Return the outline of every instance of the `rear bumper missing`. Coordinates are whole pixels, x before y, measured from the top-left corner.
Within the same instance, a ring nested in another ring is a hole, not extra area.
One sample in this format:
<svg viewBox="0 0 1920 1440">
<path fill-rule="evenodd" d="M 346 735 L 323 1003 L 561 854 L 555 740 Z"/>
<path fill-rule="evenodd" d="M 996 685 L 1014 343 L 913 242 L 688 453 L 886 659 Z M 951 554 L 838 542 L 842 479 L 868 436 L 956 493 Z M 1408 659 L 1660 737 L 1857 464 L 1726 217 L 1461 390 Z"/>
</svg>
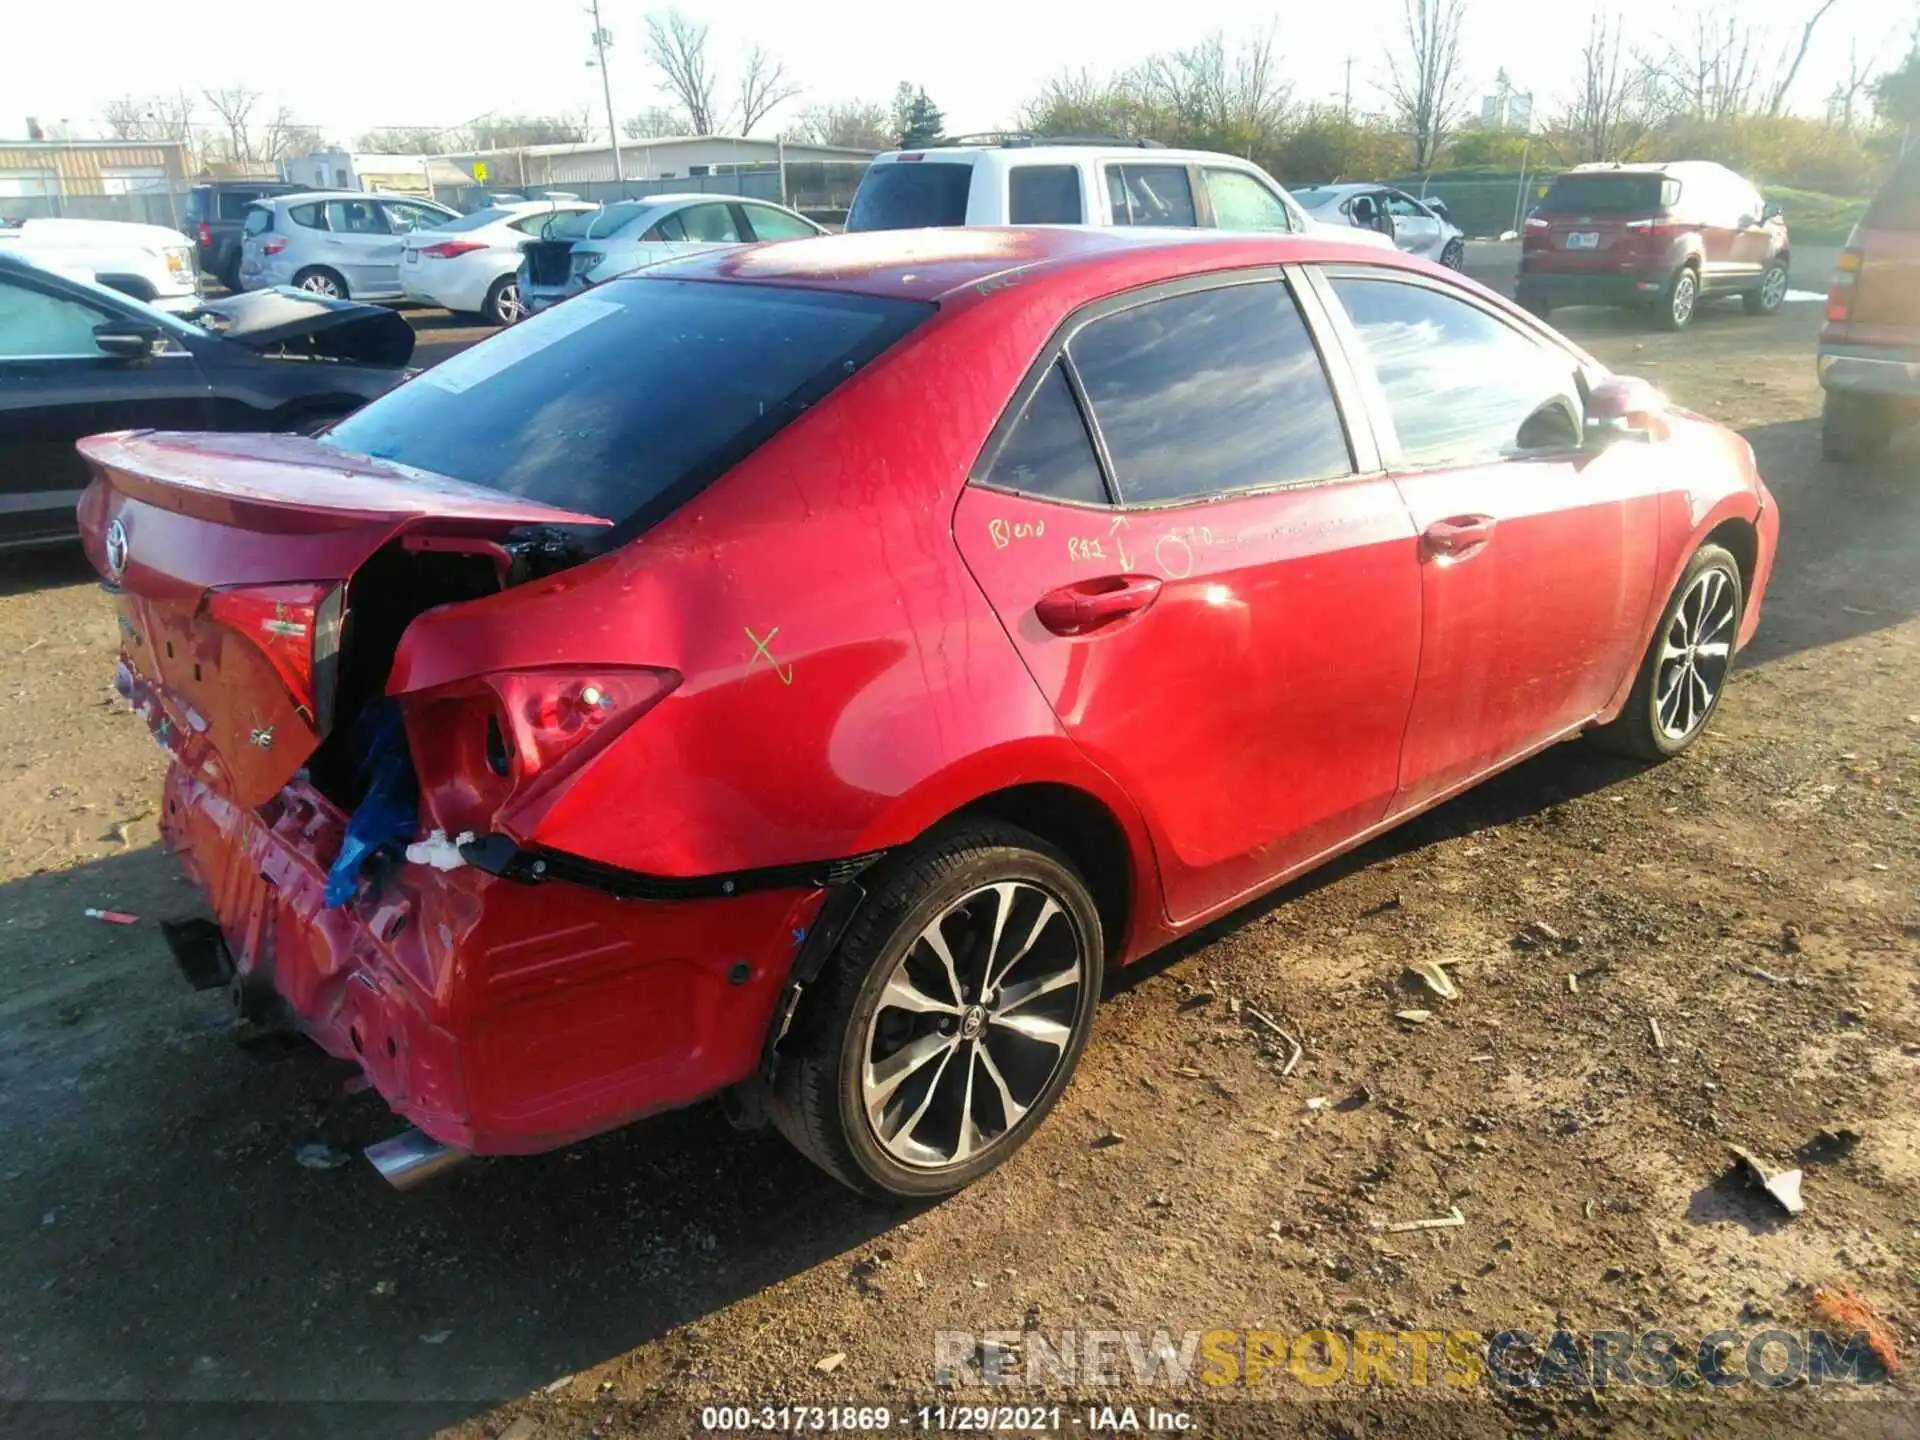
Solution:
<svg viewBox="0 0 1920 1440">
<path fill-rule="evenodd" d="M 795 951 L 821 901 L 818 890 L 770 890 L 730 898 L 667 902 L 623 900 L 563 881 L 528 886 L 470 866 L 446 872 L 404 863 L 364 882 L 356 899 L 337 910 L 322 905 L 327 865 L 338 850 L 345 817 L 323 796 L 299 780 L 258 811 L 243 810 L 176 763 L 165 782 L 163 838 L 207 896 L 238 983 L 273 988 L 300 1030 L 332 1055 L 357 1063 L 393 1110 L 440 1144 L 479 1154 L 541 1151 L 714 1094 L 755 1075 Z"/>
</svg>

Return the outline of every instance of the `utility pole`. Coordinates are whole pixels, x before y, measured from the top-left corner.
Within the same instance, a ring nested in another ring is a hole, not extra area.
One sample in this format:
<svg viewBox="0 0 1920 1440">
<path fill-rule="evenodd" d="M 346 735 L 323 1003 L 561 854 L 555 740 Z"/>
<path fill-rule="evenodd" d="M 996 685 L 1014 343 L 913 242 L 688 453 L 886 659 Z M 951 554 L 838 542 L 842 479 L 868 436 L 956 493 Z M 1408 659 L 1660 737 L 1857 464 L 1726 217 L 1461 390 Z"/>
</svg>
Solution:
<svg viewBox="0 0 1920 1440">
<path fill-rule="evenodd" d="M 619 129 L 612 100 L 610 80 L 605 53 L 612 40 L 611 33 L 601 25 L 599 0 L 591 0 L 588 12 L 592 17 L 594 24 L 593 40 L 602 79 L 616 181 L 624 187 L 624 171 L 620 145 Z"/>
<path fill-rule="evenodd" d="M 1343 99 L 1343 123 L 1351 125 L 1352 75 L 1356 57 L 1349 56 L 1344 60 L 1345 80 Z"/>
</svg>

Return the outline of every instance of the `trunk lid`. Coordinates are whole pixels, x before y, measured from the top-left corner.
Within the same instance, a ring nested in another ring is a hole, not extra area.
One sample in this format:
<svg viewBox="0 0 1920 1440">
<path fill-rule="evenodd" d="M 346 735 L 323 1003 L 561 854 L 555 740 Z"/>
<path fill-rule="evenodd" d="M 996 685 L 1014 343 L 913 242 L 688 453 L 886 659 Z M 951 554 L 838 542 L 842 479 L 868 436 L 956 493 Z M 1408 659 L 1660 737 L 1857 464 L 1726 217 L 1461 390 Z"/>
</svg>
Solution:
<svg viewBox="0 0 1920 1440">
<path fill-rule="evenodd" d="M 295 436 L 169 434 L 137 431 L 90 436 L 78 446 L 96 476 L 78 508 L 85 552 L 116 595 L 123 652 L 117 683 L 176 759 L 249 808 L 267 802 L 303 767 L 332 729 L 334 692 L 343 632 L 353 621 L 352 576 L 389 544 L 506 558 L 498 542 L 524 526 L 606 526 L 612 522 L 415 469 L 341 452 Z"/>
<path fill-rule="evenodd" d="M 321 296 L 286 286 L 206 302 L 202 307 L 204 327 L 224 339 L 258 353 L 322 359 L 387 368 L 404 368 L 414 352 L 414 330 L 398 312 L 384 308 Z"/>
</svg>

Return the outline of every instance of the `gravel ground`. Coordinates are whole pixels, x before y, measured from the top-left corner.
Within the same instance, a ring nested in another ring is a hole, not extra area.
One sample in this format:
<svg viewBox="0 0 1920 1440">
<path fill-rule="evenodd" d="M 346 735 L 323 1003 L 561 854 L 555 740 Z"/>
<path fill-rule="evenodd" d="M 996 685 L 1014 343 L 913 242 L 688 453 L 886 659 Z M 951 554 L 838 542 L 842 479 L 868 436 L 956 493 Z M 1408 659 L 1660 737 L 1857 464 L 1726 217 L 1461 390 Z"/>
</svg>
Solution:
<svg viewBox="0 0 1920 1440">
<path fill-rule="evenodd" d="M 1707 740 L 1681 761 L 1643 769 L 1575 744 L 1556 749 L 1120 978 L 1069 1093 L 1034 1143 L 970 1192 L 919 1211 L 871 1205 L 841 1191 L 768 1135 L 736 1135 L 706 1106 L 538 1159 L 478 1164 L 409 1196 L 388 1192 L 363 1164 L 304 1169 L 302 1145 L 350 1151 L 393 1130 L 383 1107 L 315 1053 L 236 1051 L 218 999 L 187 991 L 150 921 L 193 904 L 156 844 L 157 753 L 109 688 L 115 625 L 76 555 L 9 557 L 0 585 L 0 1429 L 15 1433 L 553 1436 L 696 1433 L 704 1404 L 781 1401 L 885 1404 L 900 1422 L 922 1403 L 1091 1401 L 1192 1412 L 1208 1434 L 1915 1433 L 1908 1384 L 1668 1394 L 1434 1386 L 1388 1385 L 1307 1387 L 1280 1370 L 1264 1388 L 1047 1382 L 996 1391 L 934 1385 L 934 1330 L 1470 1330 L 1806 1330 L 1817 1287 L 1849 1286 L 1905 1342 L 1920 1324 L 1920 794 L 1920 495 L 1912 443 L 1866 468 L 1822 464 L 1811 358 L 1819 306 L 1797 305 L 1770 322 L 1718 307 L 1679 337 L 1596 311 L 1555 317 L 1595 353 L 1746 433 L 1780 499 L 1786 531 L 1763 625 Z M 1729 1172 L 1729 1142 L 1804 1174 L 1806 1212 L 1791 1221 Z M 1407 965 L 1449 960 L 1462 998 L 1433 1002 L 1406 989 Z M 1255 1009 L 1305 1042 L 1292 1075 Z M 423 359 L 472 339 L 423 319 Z M 1457 1214 L 1462 1225 L 1400 1234 L 1375 1223 Z M 143 916 L 126 929 L 83 919 L 85 906 Z M 1062 1429 L 1100 1419 L 1069 1407 Z"/>
</svg>

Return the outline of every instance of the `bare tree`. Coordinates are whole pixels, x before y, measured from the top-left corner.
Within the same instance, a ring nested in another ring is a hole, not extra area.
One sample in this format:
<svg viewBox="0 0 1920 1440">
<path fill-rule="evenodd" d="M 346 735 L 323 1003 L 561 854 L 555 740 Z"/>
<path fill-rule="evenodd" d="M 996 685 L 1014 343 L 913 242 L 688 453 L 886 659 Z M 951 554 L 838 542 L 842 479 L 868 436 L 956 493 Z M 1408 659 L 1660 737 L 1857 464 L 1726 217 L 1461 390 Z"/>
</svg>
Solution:
<svg viewBox="0 0 1920 1440">
<path fill-rule="evenodd" d="M 294 120 L 286 106 L 281 105 L 265 124 L 256 148 L 261 159 L 274 160 L 309 154 L 324 148 L 322 133 L 317 127 Z"/>
<path fill-rule="evenodd" d="M 243 162 L 255 160 L 255 143 L 251 128 L 252 115 L 260 95 L 239 85 L 220 89 L 203 90 L 203 95 L 215 112 L 226 131 L 225 138 L 208 141 L 206 148 L 211 156 L 231 162 Z"/>
<path fill-rule="evenodd" d="M 1623 44 L 1623 20 L 1617 11 L 1609 16 L 1596 12 L 1590 19 L 1588 36 L 1580 52 L 1581 72 L 1578 86 L 1555 126 L 1555 149 L 1566 151 L 1558 157 L 1568 163 L 1631 159 L 1652 128 L 1649 80 L 1644 68 Z"/>
<path fill-rule="evenodd" d="M 1429 169 L 1461 113 L 1461 92 L 1465 83 L 1460 70 L 1461 34 L 1467 0 L 1403 0 L 1402 52 L 1391 57 L 1388 92 L 1403 127 L 1412 138 L 1415 169 Z"/>
<path fill-rule="evenodd" d="M 1770 92 L 1766 108 L 1767 116 L 1776 117 L 1783 113 L 1788 92 L 1804 61 L 1817 26 L 1838 0 L 1822 0 L 1817 8 L 1804 23 L 1798 43 Z"/>
<path fill-rule="evenodd" d="M 1168 112 L 1184 136 L 1239 150 L 1265 145 L 1277 136 L 1285 115 L 1290 90 L 1279 77 L 1279 62 L 1272 29 L 1231 46 L 1222 32 L 1212 33 L 1193 48 L 1150 58 L 1127 88 L 1142 90 L 1148 105 Z"/>
<path fill-rule="evenodd" d="M 1743 18 L 1743 11 L 1723 0 L 1710 0 L 1692 12 L 1688 28 L 1648 60 L 1649 75 L 1668 115 L 1717 124 L 1751 113 L 1759 83 L 1765 37 Z"/>
<path fill-rule="evenodd" d="M 693 134 L 691 122 L 683 115 L 667 107 L 653 106 L 624 121 L 621 126 L 622 134 L 630 139 L 643 139 L 682 136 Z"/>
<path fill-rule="evenodd" d="M 821 145 L 861 149 L 884 150 L 892 145 L 895 135 L 887 108 L 877 103 L 865 101 L 850 101 L 808 107 L 798 124 L 787 133 L 789 139 Z"/>
<path fill-rule="evenodd" d="M 1827 124 L 1843 133 L 1852 133 L 1856 121 L 1856 111 L 1862 92 L 1870 90 L 1875 76 L 1874 58 L 1870 56 L 1864 63 L 1859 59 L 1857 41 L 1849 45 L 1849 64 L 1845 77 L 1836 83 L 1827 100 Z"/>
<path fill-rule="evenodd" d="M 754 127 L 774 109 L 800 93 L 800 86 L 788 77 L 784 63 L 756 44 L 748 53 L 740 75 L 737 106 L 741 136 L 751 135 Z"/>
<path fill-rule="evenodd" d="M 126 140 L 167 141 L 192 144 L 192 121 L 195 105 L 192 97 L 182 90 L 171 96 L 125 96 L 106 102 L 101 109 L 112 138 Z"/>
<path fill-rule="evenodd" d="M 646 17 L 648 58 L 659 74 L 658 89 L 673 99 L 690 122 L 695 134 L 708 135 L 716 133 L 716 77 L 707 60 L 708 27 L 692 22 L 676 10 Z"/>
</svg>

